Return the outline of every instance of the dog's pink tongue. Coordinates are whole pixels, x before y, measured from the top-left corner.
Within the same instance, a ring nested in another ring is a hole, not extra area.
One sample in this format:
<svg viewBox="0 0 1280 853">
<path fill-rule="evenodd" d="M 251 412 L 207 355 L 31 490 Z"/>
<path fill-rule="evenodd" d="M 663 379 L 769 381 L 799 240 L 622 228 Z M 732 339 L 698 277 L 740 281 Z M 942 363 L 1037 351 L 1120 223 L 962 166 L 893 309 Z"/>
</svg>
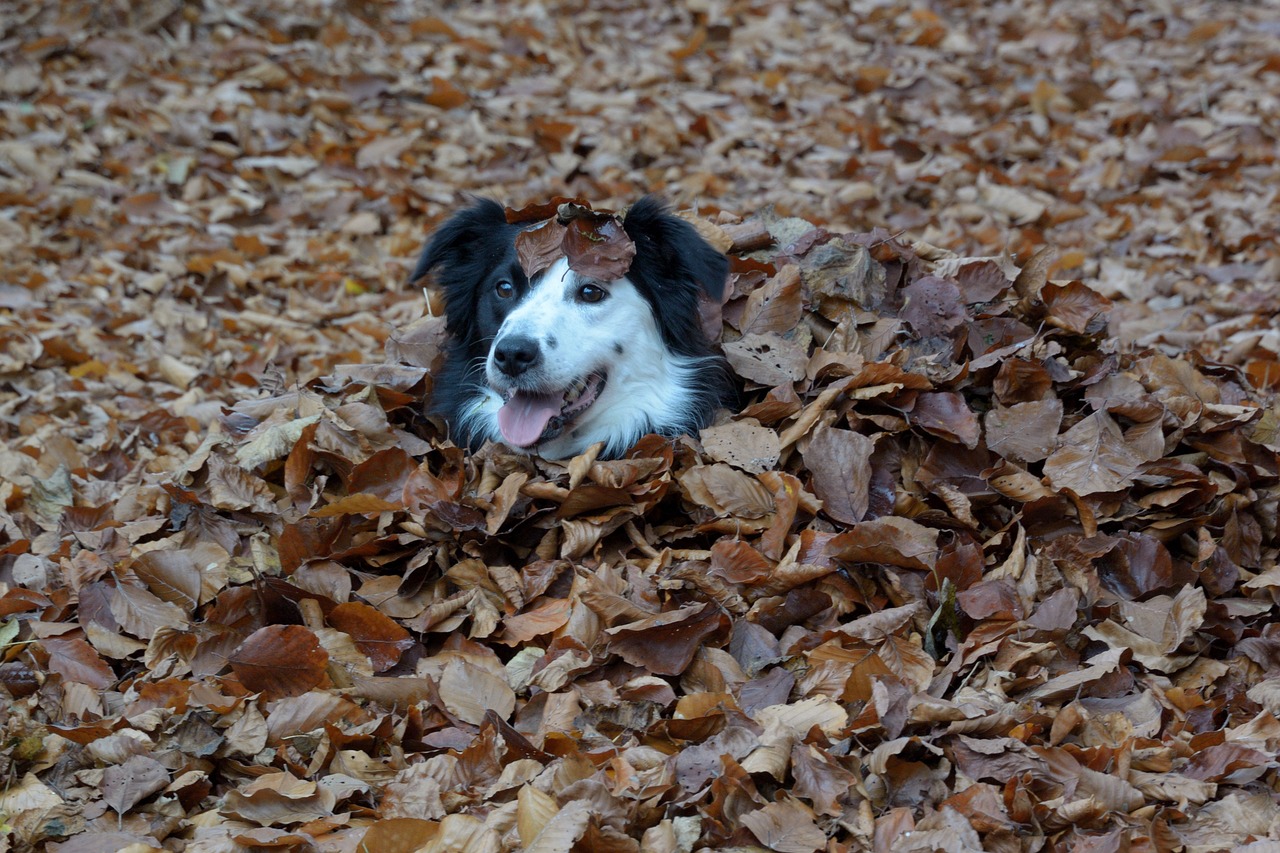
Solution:
<svg viewBox="0 0 1280 853">
<path fill-rule="evenodd" d="M 560 411 L 562 398 L 549 394 L 532 394 L 520 391 L 501 407 L 497 416 L 499 428 L 503 437 L 509 444 L 519 447 L 527 447 L 535 444 L 545 430 L 550 419 Z"/>
</svg>

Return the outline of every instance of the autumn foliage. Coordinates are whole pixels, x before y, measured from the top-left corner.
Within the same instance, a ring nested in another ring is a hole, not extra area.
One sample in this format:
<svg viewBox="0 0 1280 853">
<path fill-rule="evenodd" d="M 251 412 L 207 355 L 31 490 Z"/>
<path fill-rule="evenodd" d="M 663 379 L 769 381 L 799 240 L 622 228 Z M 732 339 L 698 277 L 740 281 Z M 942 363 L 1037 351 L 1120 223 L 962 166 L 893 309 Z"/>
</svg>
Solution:
<svg viewBox="0 0 1280 853">
<path fill-rule="evenodd" d="M 1270 850 L 1280 836 L 1280 603 L 1276 287 L 1264 205 L 1243 201 L 1274 164 L 1274 127 L 1249 122 L 1254 79 L 1278 73 L 1253 29 L 1200 18 L 1093 11 L 1087 43 L 1066 10 L 1033 26 L 998 4 L 949 18 L 906 6 L 858 14 L 859 39 L 829 32 L 807 54 L 775 7 L 735 11 L 733 21 L 645 9 L 581 10 L 573 25 L 478 5 L 446 19 L 365 4 L 324 15 L 250 4 L 32 7 L 0 42 L 3 111 L 0 318 L 0 764 L 4 849 L 62 851 L 597 851 Z M 683 175 L 667 192 L 714 200 L 685 215 L 733 261 L 725 302 L 703 312 L 742 387 L 741 404 L 695 437 L 643 439 L 624 459 L 547 462 L 493 446 L 465 454 L 422 412 L 445 335 L 436 295 L 403 285 L 427 227 L 473 188 L 531 203 L 508 217 L 540 226 L 521 246 L 528 267 L 564 251 L 605 275 L 628 262 L 604 215 L 663 182 L 668 167 Z M 1002 94 L 978 47 L 1003 41 L 1005 62 L 1057 56 L 1062 77 Z M 1160 98 L 1123 75 L 1101 84 L 1151 28 L 1168 69 Z M 627 78 L 572 53 L 608 42 L 619 62 L 656 61 L 669 75 Z M 1189 99 L 1190 49 L 1255 60 L 1244 75 L 1213 65 Z M 527 91 L 562 109 L 520 116 Z M 1141 260 L 1103 253 L 1122 237 Z M 925 108 L 945 121 L 917 135 Z"/>
</svg>

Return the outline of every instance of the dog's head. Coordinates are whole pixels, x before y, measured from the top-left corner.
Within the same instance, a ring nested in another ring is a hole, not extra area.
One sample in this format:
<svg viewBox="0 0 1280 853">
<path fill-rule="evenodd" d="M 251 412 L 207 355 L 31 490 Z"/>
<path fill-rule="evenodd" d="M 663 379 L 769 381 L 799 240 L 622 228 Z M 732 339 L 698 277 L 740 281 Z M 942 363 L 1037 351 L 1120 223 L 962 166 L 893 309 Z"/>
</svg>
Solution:
<svg viewBox="0 0 1280 853">
<path fill-rule="evenodd" d="M 546 455 L 567 455 L 599 439 L 614 444 L 635 438 L 646 431 L 697 428 L 689 398 L 702 390 L 695 366 L 711 352 L 699 325 L 699 293 L 719 300 L 727 277 L 727 259 L 702 239 L 690 224 L 670 214 L 660 202 L 648 196 L 631 207 L 622 224 L 637 250 L 626 276 L 607 281 L 580 276 L 563 257 L 532 278 L 526 277 L 517 260 L 514 239 L 523 227 L 506 223 L 501 206 L 483 201 L 446 221 L 427 246 L 414 277 L 439 266 L 445 295 L 448 328 L 477 365 L 483 355 L 483 372 L 472 379 L 479 386 L 472 400 L 461 402 L 453 424 L 465 434 L 498 438 L 515 447 L 538 448 Z"/>
</svg>

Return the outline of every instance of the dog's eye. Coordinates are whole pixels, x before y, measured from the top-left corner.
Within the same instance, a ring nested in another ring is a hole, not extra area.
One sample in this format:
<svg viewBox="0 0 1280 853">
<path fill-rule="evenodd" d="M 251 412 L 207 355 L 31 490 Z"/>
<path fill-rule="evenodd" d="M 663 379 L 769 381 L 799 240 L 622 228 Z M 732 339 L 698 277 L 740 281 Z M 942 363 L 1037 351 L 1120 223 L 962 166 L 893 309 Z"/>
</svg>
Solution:
<svg viewBox="0 0 1280 853">
<path fill-rule="evenodd" d="M 597 285 L 591 284 L 585 284 L 579 288 L 577 296 L 580 302 L 595 303 L 602 301 L 607 294 L 603 288 Z"/>
<path fill-rule="evenodd" d="M 508 299 L 515 295 L 516 290 L 513 284 L 508 281 L 501 281 L 496 285 L 495 292 L 500 299 Z"/>
</svg>

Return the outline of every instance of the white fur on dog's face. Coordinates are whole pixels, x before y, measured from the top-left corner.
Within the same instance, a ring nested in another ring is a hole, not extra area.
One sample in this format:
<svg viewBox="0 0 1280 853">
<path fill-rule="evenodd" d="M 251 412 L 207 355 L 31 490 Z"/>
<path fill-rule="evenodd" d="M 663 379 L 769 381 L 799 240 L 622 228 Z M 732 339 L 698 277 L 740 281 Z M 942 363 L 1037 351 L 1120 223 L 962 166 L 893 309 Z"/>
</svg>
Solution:
<svg viewBox="0 0 1280 853">
<path fill-rule="evenodd" d="M 665 346 L 649 303 L 626 277 L 612 282 L 595 282 L 569 270 L 567 261 L 561 258 L 541 275 L 503 322 L 489 350 L 485 373 L 489 387 L 473 408 L 463 414 L 469 431 L 502 442 L 497 413 L 513 390 L 559 394 L 595 373 L 608 377 L 595 402 L 550 439 L 529 448 L 548 458 L 569 458 L 598 441 L 607 442 L 606 452 L 617 454 L 651 429 L 653 424 L 678 424 L 687 418 L 703 359 L 674 355 Z M 494 350 L 513 338 L 527 338 L 538 344 L 539 362 L 514 379 L 501 371 L 495 361 Z M 582 301 L 579 291 L 589 283 L 604 289 L 605 297 L 597 302 Z"/>
</svg>

